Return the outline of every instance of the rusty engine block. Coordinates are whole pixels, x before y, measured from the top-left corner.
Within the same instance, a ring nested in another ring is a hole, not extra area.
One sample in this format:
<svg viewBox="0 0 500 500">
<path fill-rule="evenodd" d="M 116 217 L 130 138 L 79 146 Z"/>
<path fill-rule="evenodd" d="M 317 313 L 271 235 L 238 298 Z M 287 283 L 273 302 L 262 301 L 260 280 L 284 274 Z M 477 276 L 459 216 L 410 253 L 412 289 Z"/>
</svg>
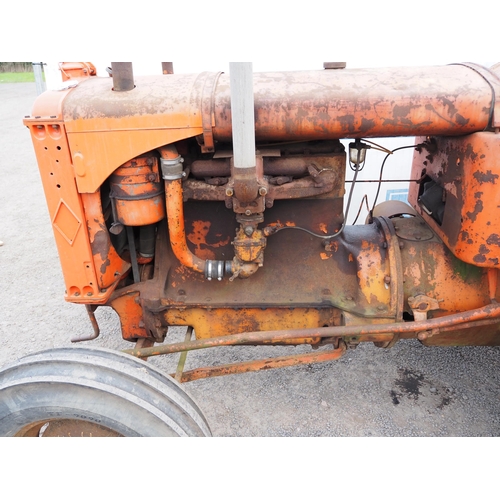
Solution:
<svg viewBox="0 0 500 500">
<path fill-rule="evenodd" d="M 123 338 L 138 344 L 128 352 L 141 357 L 221 345 L 254 344 L 310 344 L 315 350 L 307 354 L 185 372 L 178 378 L 183 381 L 214 375 L 337 358 L 349 347 L 368 340 L 386 348 L 403 338 L 418 338 L 427 345 L 500 345 L 497 273 L 500 266 L 500 219 L 495 215 L 500 203 L 500 108 L 494 97 L 500 94 L 499 67 L 489 69 L 470 64 L 430 67 L 369 70 L 346 69 L 248 75 L 243 71 L 240 80 L 217 72 L 194 75 L 168 74 L 134 78 L 130 63 L 112 63 L 113 80 L 74 70 L 67 89 L 43 93 L 24 122 L 31 131 L 66 284 L 66 301 L 86 305 L 95 333 L 74 341 L 93 339 L 100 333 L 93 312 L 97 306 L 111 306 L 120 316 Z M 381 215 L 376 206 L 366 225 L 346 226 L 343 198 L 350 204 L 352 191 L 345 197 L 345 170 L 348 162 L 357 174 L 372 143 L 370 137 L 415 136 L 411 186 L 407 210 Z M 196 340 L 162 345 L 170 326 L 187 326 L 196 333 Z M 339 139 L 352 139 L 348 154 Z"/>
</svg>

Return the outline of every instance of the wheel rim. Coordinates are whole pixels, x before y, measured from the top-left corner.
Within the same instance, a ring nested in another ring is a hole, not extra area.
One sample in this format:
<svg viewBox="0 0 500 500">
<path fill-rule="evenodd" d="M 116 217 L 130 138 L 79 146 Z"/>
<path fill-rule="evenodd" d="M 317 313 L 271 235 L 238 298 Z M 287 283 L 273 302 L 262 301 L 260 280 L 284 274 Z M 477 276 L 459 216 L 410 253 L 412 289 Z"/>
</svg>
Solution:
<svg viewBox="0 0 500 500">
<path fill-rule="evenodd" d="M 74 419 L 55 419 L 53 420 L 46 420 L 39 422 L 29 424 L 18 431 L 15 436 L 18 437 L 122 437 L 122 435 L 115 431 L 99 424 L 82 420 Z"/>
</svg>

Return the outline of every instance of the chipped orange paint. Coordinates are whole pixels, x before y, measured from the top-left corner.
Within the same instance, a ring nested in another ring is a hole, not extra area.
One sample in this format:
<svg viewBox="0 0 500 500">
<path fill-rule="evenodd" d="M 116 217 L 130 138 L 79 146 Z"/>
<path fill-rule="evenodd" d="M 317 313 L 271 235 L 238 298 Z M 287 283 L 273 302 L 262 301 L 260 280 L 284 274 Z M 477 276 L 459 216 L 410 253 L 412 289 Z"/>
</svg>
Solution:
<svg viewBox="0 0 500 500">
<path fill-rule="evenodd" d="M 24 123 L 29 126 L 37 159 L 48 208 L 66 287 L 65 299 L 70 302 L 104 304 L 111 293 L 111 288 L 101 290 L 98 275 L 101 270 L 96 270 L 87 227 L 87 220 L 82 201 L 76 188 L 74 172 L 64 124 L 55 118 L 50 120 L 32 119 L 25 119 Z M 41 105 L 35 105 L 38 113 Z M 55 99 L 49 99 L 52 104 Z"/>
<path fill-rule="evenodd" d="M 189 241 L 195 246 L 194 254 L 203 259 L 213 260 L 216 258 L 215 254 L 210 248 L 218 248 L 227 245 L 230 241 L 230 237 L 228 237 L 224 240 L 220 240 L 212 243 L 208 243 L 206 238 L 209 233 L 211 225 L 210 221 L 196 220 L 191 222 L 192 228 L 190 232 L 186 236 Z"/>
<path fill-rule="evenodd" d="M 114 299 L 108 304 L 115 310 L 118 315 L 120 320 L 123 339 L 131 341 L 138 338 L 150 338 L 144 327 L 143 311 L 138 299 L 140 294 L 136 291 L 135 293 L 125 294 L 121 295 Z"/>
<path fill-rule="evenodd" d="M 492 104 L 492 89 L 486 78 L 466 66 L 449 65 L 432 67 L 380 68 L 359 70 L 346 68 L 339 71 L 308 71 L 255 74 L 253 79 L 256 139 L 269 141 L 316 140 L 346 137 L 350 138 L 429 135 L 460 135 L 486 129 Z M 232 124 L 229 77 L 221 74 L 218 90 L 215 94 L 215 117 L 214 138 L 223 141 L 231 140 Z"/>
<path fill-rule="evenodd" d="M 492 216 L 497 212 L 500 200 L 500 135 L 493 132 L 479 132 L 461 137 L 434 137 L 420 150 L 415 152 L 412 169 L 412 178 L 420 178 L 423 174 L 436 183 L 443 191 L 443 217 L 441 223 L 434 220 L 422 207 L 419 198 L 421 188 L 419 184 L 411 184 L 408 199 L 415 209 L 455 255 L 461 260 L 479 267 L 500 268 L 500 218 Z"/>
<path fill-rule="evenodd" d="M 203 274 L 205 264 L 204 260 L 198 257 L 191 252 L 187 246 L 185 228 L 182 192 L 182 182 L 180 179 L 166 182 L 165 187 L 168 227 L 172 249 L 176 256 L 183 265 Z"/>
</svg>

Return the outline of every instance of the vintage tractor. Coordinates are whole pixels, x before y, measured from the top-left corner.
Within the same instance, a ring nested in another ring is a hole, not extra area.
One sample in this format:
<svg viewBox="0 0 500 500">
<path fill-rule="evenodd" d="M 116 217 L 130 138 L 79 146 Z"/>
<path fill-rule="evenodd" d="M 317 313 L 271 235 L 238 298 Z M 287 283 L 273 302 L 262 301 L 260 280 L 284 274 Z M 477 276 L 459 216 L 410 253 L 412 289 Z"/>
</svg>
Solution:
<svg viewBox="0 0 500 500">
<path fill-rule="evenodd" d="M 94 332 L 73 342 L 95 339 L 100 331 L 93 311 L 100 306 L 112 307 L 119 316 L 123 338 L 134 344 L 124 353 L 88 348 L 62 348 L 31 355 L 3 369 L 0 380 L 0 435 L 78 434 L 109 435 L 210 435 L 209 425 L 179 383 L 207 377 L 338 359 L 362 341 L 388 349 L 401 339 L 417 338 L 426 345 L 500 345 L 500 306 L 497 302 L 500 261 L 500 219 L 495 214 L 500 205 L 500 65 L 488 68 L 469 63 L 435 67 L 384 69 L 345 69 L 342 64 L 325 64 L 325 70 L 253 74 L 250 63 L 232 63 L 229 75 L 208 72 L 195 75 L 173 74 L 167 63 L 163 75 L 134 77 L 131 63 L 111 63 L 110 77 L 97 77 L 91 63 L 64 64 L 65 84 L 62 90 L 44 92 L 35 102 L 31 115 L 24 118 L 33 140 L 66 285 L 65 300 L 86 307 Z M 358 174 L 371 148 L 380 148 L 372 138 L 406 136 L 414 152 L 408 204 L 373 205 L 365 225 L 346 225 Z M 187 351 L 213 346 L 310 344 L 309 352 L 226 365 L 183 369 Z M 141 358 L 182 352 L 175 377 L 166 376 Z M 171 326 L 187 326 L 185 342 L 164 343 Z M 355 171 L 345 197 L 345 167 Z"/>
</svg>

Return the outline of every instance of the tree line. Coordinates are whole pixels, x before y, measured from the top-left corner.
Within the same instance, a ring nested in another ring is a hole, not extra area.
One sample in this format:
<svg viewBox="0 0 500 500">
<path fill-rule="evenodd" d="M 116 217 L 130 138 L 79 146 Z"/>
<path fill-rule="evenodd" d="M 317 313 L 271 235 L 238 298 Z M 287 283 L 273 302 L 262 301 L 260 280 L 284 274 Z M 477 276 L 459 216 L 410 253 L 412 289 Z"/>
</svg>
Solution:
<svg viewBox="0 0 500 500">
<path fill-rule="evenodd" d="M 0 62 L 0 73 L 21 72 L 33 72 L 32 62 Z"/>
</svg>

